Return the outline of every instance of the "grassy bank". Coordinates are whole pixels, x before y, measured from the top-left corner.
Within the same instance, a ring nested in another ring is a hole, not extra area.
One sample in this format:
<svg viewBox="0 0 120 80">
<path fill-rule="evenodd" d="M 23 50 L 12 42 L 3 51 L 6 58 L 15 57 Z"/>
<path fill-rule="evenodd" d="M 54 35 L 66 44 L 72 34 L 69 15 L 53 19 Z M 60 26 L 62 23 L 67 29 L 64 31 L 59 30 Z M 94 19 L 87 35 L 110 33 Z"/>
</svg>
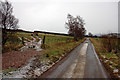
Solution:
<svg viewBox="0 0 120 80">
<path fill-rule="evenodd" d="M 27 33 L 21 32 L 21 33 L 19 32 L 15 34 L 14 38 L 12 38 L 9 40 L 7 42 L 5 46 L 4 51 L 6 52 L 10 51 L 15 50 L 17 51 L 19 48 L 23 46 L 22 41 L 18 38 L 20 38 L 24 37 L 24 41 L 28 41 L 25 39 L 33 40 L 32 38 L 33 36 L 36 40 L 37 42 L 39 37 L 40 38 L 43 40 L 44 35 L 45 37 L 45 47 L 43 47 L 43 44 L 41 47 L 44 49 L 43 54 L 44 58 L 50 60 L 52 62 L 56 62 L 54 61 L 58 60 L 59 57 L 64 55 L 65 54 L 69 52 L 79 44 L 85 40 L 85 38 L 76 42 L 76 41 L 73 40 L 73 37 L 69 36 L 55 35 L 48 34 L 38 33 L 37 35 L 32 33 Z"/>
<path fill-rule="evenodd" d="M 73 39 L 74 38 L 69 36 L 55 35 L 39 33 L 38 36 L 39 37 L 43 39 L 44 34 L 45 35 L 45 47 L 43 53 L 42 51 L 43 57 L 41 60 L 41 56 L 37 58 L 37 62 L 45 60 L 52 62 L 50 63 L 56 62 L 59 58 L 64 56 L 65 54 L 69 52 L 82 42 L 87 38 L 82 39 L 78 41 L 74 41 Z"/>
<path fill-rule="evenodd" d="M 23 46 L 25 45 L 22 44 L 22 40 L 19 39 L 21 38 L 22 39 L 23 37 L 24 41 L 30 42 L 28 41 L 33 40 L 33 36 L 36 40 L 36 42 L 38 42 L 40 37 L 43 41 L 43 37 L 45 36 L 45 46 L 48 46 L 45 48 L 48 48 L 51 44 L 58 43 L 62 41 L 68 42 L 67 41 L 73 40 L 73 37 L 67 36 L 58 35 L 54 35 L 48 34 L 38 33 L 38 35 L 31 33 L 18 32 L 14 34 L 12 38 L 11 36 L 7 41 L 3 49 L 3 52 L 17 51 L 19 49 Z"/>
<path fill-rule="evenodd" d="M 73 49 L 78 45 L 86 39 L 81 39 L 83 40 L 80 40 L 77 42 L 73 40 L 67 41 L 63 41 L 53 44 L 49 44 L 49 48 L 45 49 L 45 51 L 43 53 L 44 57 L 49 60 L 53 62 L 57 61 L 59 58 L 60 57 L 61 57 L 72 50 Z"/>
<path fill-rule="evenodd" d="M 69 53 L 81 43 L 87 38 L 83 38 L 85 39 L 82 39 L 76 42 L 77 41 L 71 40 L 68 41 L 64 40 L 66 41 L 61 41 L 56 43 L 56 42 L 52 44 L 49 44 L 49 47 L 45 48 L 43 52 L 42 51 L 42 56 L 40 55 L 36 56 L 36 59 L 34 60 L 30 70 L 28 72 L 29 77 L 32 77 L 30 76 L 34 77 L 38 77 L 43 73 L 48 70 L 58 62 L 68 55 L 69 55 Z M 35 72 L 36 70 L 41 73 L 39 73 L 39 74 Z M 43 68 L 44 66 L 44 70 Z"/>
<path fill-rule="evenodd" d="M 102 61 L 105 67 L 110 74 L 112 78 L 118 78 L 118 73 L 120 76 L 120 74 L 119 70 L 120 72 L 119 68 L 120 64 L 119 66 L 119 57 L 116 55 L 119 53 L 114 53 L 114 51 L 109 52 L 107 51 L 106 50 L 103 46 L 106 44 L 103 45 L 102 40 L 104 39 L 100 38 L 90 38 L 90 39 L 94 45 L 97 53 L 99 56 L 99 57 Z"/>
<path fill-rule="evenodd" d="M 15 47 L 21 44 L 22 44 L 22 43 L 18 37 L 19 37 L 23 38 L 22 37 L 32 40 L 32 37 L 36 38 L 36 41 L 39 37 L 40 38 L 43 40 L 44 35 L 45 37 L 45 49 L 44 47 L 42 52 L 36 51 L 34 49 L 33 53 L 35 54 L 35 52 L 37 53 L 41 53 L 36 55 L 36 59 L 34 60 L 35 64 L 33 64 L 33 67 L 42 67 L 40 66 L 45 64 L 44 63 L 42 64 L 41 62 L 47 62 L 48 65 L 50 65 L 54 63 L 60 59 L 65 55 L 75 48 L 77 46 L 87 38 L 82 39 L 78 41 L 74 41 L 73 38 L 74 37 L 66 36 L 59 35 L 43 34 L 39 33 L 38 35 L 32 35 L 31 37 L 31 33 L 17 33 L 14 35 L 18 36 L 15 38 L 19 40 L 17 42 L 17 40 L 13 42 L 14 41 L 10 42 L 12 41 L 7 41 L 7 43 L 6 44 L 9 49 L 6 48 L 6 51 L 10 51 L 15 50 Z M 17 69 L 16 67 L 10 65 L 10 68 L 5 70 L 4 69 L 4 73 L 9 73 L 7 72 L 13 71 Z M 23 54 L 20 56 L 23 56 L 26 60 L 25 53 L 26 55 L 26 56 L 30 54 L 29 52 L 27 53 L 16 51 L 17 54 Z M 9 57 L 8 55 L 9 59 L 11 59 L 10 55 Z M 12 43 L 13 45 L 11 48 Z M 18 47 L 16 50 L 19 49 Z M 17 64 L 15 63 L 14 63 L 15 65 Z M 25 63 L 24 61 L 23 63 Z M 9 50 L 10 49 L 12 50 Z M 31 50 L 32 52 L 32 49 Z"/>
</svg>

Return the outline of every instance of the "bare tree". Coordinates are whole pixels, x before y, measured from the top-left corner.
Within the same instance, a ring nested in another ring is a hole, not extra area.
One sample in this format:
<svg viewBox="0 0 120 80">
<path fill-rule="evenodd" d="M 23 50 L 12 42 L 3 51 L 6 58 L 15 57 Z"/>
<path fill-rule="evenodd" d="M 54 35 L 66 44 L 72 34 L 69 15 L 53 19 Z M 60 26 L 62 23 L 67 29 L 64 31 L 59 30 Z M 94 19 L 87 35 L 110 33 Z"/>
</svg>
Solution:
<svg viewBox="0 0 120 80">
<path fill-rule="evenodd" d="M 4 2 L 0 1 L 0 28 L 2 28 L 2 45 L 4 46 L 7 40 L 12 36 L 13 32 L 7 32 L 7 29 L 13 29 L 11 30 L 16 29 L 18 28 L 18 19 L 14 17 L 13 12 L 13 8 L 10 2 L 6 1 Z"/>
<path fill-rule="evenodd" d="M 68 14 L 67 16 L 68 22 L 64 23 L 66 24 L 66 28 L 69 29 L 68 33 L 72 36 L 74 36 L 74 38 L 76 41 L 81 38 L 83 38 L 85 33 L 86 33 L 86 31 L 84 27 L 85 24 L 83 19 L 79 16 L 78 16 L 74 18 L 72 15 Z"/>
<path fill-rule="evenodd" d="M 88 34 L 91 38 L 93 35 L 90 31 Z"/>
</svg>

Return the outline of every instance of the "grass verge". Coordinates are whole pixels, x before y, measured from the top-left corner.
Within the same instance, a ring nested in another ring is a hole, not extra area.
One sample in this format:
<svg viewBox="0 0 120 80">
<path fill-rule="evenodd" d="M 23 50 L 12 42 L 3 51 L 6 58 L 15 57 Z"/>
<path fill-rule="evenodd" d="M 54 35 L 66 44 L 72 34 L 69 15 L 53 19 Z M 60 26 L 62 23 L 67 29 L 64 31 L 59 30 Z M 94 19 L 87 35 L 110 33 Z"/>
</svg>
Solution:
<svg viewBox="0 0 120 80">
<path fill-rule="evenodd" d="M 90 38 L 91 41 L 95 47 L 95 49 L 99 57 L 107 70 L 110 74 L 112 78 L 118 78 L 118 75 L 120 75 L 119 70 L 120 72 L 119 67 L 119 56 L 118 58 L 117 54 L 111 52 L 111 53 L 106 51 L 103 47 L 102 42 L 101 44 L 101 39 L 99 38 Z"/>
<path fill-rule="evenodd" d="M 43 53 L 44 57 L 53 62 L 56 62 L 59 58 L 60 57 L 61 57 L 72 50 L 74 48 L 86 39 L 82 39 L 84 40 L 80 40 L 77 42 L 72 40 L 67 42 L 66 41 L 62 41 L 58 43 L 52 44 L 49 45 L 49 49 L 48 47 Z"/>
<path fill-rule="evenodd" d="M 6 74 L 12 71 L 17 71 L 19 69 L 17 68 L 8 68 L 10 69 L 6 69 L 1 72 L 4 74 Z"/>
<path fill-rule="evenodd" d="M 42 55 L 42 59 L 41 56 L 37 56 L 36 61 L 35 59 L 35 63 L 38 63 L 39 61 L 39 63 L 43 61 L 49 62 L 49 64 L 52 64 L 59 60 L 61 58 L 72 50 L 85 40 L 87 38 L 83 38 L 85 39 L 82 39 L 76 42 L 77 41 L 71 40 L 68 41 L 64 40 L 66 41 L 61 41 L 56 43 L 55 41 L 55 43 L 46 45 L 46 47 L 42 53 L 43 57 Z M 36 66 L 40 65 L 38 64 L 36 65 L 34 66 Z"/>
</svg>

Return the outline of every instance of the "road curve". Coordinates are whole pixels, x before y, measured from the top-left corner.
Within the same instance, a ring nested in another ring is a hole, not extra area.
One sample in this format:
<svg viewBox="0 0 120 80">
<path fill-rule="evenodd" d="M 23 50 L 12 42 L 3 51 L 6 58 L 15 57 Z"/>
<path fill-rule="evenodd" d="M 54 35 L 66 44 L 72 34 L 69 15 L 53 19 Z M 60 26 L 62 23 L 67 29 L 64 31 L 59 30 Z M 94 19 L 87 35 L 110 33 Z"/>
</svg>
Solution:
<svg viewBox="0 0 120 80">
<path fill-rule="evenodd" d="M 108 78 L 108 76 L 105 69 L 104 68 L 99 60 L 97 55 L 96 54 L 95 49 L 94 51 L 94 46 L 92 44 L 89 39 L 87 39 L 82 43 L 64 58 L 62 59 L 64 60 L 62 60 L 52 68 L 46 72 L 41 76 L 39 77 L 42 78 Z"/>
</svg>

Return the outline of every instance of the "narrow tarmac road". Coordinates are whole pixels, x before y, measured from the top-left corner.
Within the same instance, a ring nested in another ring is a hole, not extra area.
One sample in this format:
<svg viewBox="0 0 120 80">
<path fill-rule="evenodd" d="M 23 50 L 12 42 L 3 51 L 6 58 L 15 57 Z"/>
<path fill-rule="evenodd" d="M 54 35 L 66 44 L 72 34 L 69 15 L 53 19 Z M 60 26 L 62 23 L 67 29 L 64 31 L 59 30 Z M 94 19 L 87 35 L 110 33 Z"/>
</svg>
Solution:
<svg viewBox="0 0 120 80">
<path fill-rule="evenodd" d="M 85 42 L 81 44 L 71 52 L 71 53 L 52 68 L 46 72 L 46 73 L 41 76 L 41 78 L 108 78 L 108 76 L 106 71 L 100 62 L 97 55 L 96 54 L 95 49 L 94 51 L 94 46 L 92 44 L 89 39 L 87 39 L 84 41 Z"/>
<path fill-rule="evenodd" d="M 108 75 L 106 71 L 100 61 L 96 53 L 93 45 L 90 41 L 89 39 L 88 41 L 88 45 L 86 55 L 86 62 L 85 69 L 84 78 L 108 78 Z"/>
</svg>

